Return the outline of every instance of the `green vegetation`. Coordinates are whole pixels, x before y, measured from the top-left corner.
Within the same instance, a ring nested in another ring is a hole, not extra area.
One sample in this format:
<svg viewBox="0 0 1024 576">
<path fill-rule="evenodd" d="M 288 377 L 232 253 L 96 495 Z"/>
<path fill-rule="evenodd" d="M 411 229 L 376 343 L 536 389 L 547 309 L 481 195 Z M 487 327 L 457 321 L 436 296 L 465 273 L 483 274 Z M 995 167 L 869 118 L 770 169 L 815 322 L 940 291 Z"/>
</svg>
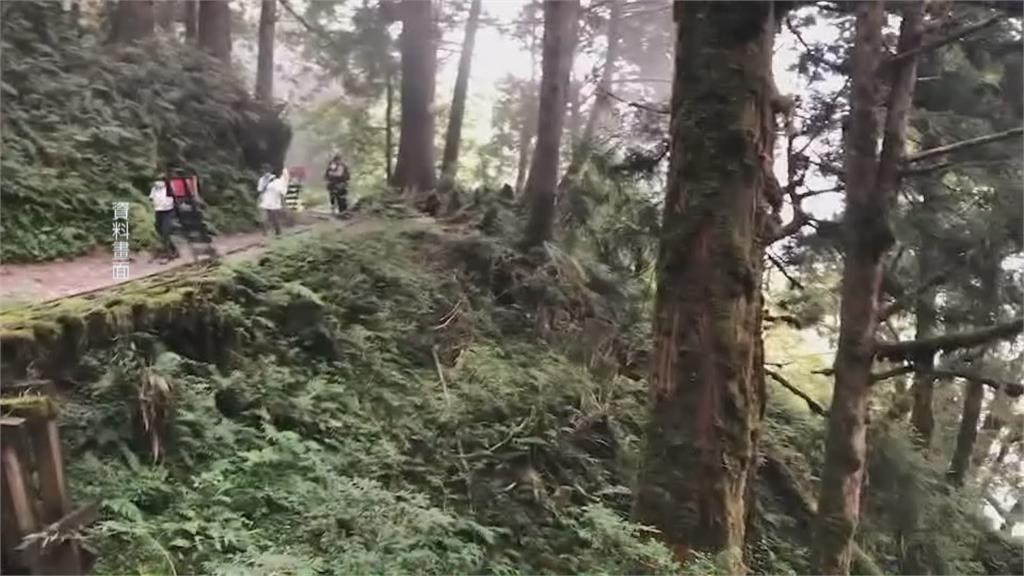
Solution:
<svg viewBox="0 0 1024 576">
<path fill-rule="evenodd" d="M 445 233 L 414 223 L 360 236 L 357 244 L 340 232 L 278 248 L 257 263 L 235 268 L 215 292 L 226 296 L 216 305 L 233 342 L 218 360 L 189 349 L 186 330 L 119 335 L 111 348 L 92 350 L 77 366 L 78 386 L 63 405 L 62 436 L 69 441 L 69 475 L 77 501 L 103 500 L 103 519 L 89 536 L 100 552 L 97 572 L 220 573 L 278 570 L 325 573 L 455 573 L 498 572 L 679 573 L 666 549 L 652 541 L 648 530 L 627 522 L 630 480 L 644 398 L 643 382 L 619 374 L 590 371 L 572 358 L 585 351 L 552 349 L 533 335 L 526 309 L 598 298 L 584 286 L 549 284 L 546 292 L 501 280 L 522 271 L 501 242 L 474 234 Z M 471 269 L 458 263 L 468 251 L 480 254 Z M 582 327 L 582 318 L 567 316 L 561 321 Z"/>
</svg>

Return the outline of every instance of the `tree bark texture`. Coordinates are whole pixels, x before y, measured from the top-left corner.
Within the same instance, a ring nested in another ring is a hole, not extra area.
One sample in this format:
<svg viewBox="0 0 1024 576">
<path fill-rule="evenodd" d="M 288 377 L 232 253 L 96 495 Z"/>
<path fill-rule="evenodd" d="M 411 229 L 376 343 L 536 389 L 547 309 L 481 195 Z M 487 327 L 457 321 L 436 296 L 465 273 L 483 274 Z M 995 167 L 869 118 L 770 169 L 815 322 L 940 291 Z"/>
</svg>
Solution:
<svg viewBox="0 0 1024 576">
<path fill-rule="evenodd" d="M 476 34 L 478 27 L 482 4 L 482 0 L 472 0 L 464 37 L 447 129 L 441 169 L 443 179 L 450 181 L 454 179 L 456 173 L 461 139 L 461 132 L 465 111 L 473 54 Z"/>
<path fill-rule="evenodd" d="M 215 57 L 225 62 L 230 62 L 231 46 L 231 21 L 230 6 L 228 0 L 199 0 L 197 37 L 199 46 Z"/>
<path fill-rule="evenodd" d="M 911 414 L 911 424 L 917 435 L 916 439 L 920 446 L 928 447 L 931 442 L 934 426 L 933 400 L 935 377 L 931 372 L 934 368 L 934 354 L 926 354 L 914 360 L 919 371 L 915 372 L 911 390 L 913 399 Z M 915 340 L 935 336 L 937 323 L 936 304 L 936 287 L 928 287 L 919 294 L 915 303 Z M 926 233 L 922 230 L 922 239 L 918 257 L 918 277 L 923 283 L 934 271 L 938 255 L 933 244 L 927 237 Z M 921 210 L 926 210 L 930 194 L 936 192 L 930 184 L 924 193 L 924 199 Z"/>
<path fill-rule="evenodd" d="M 121 43 L 131 43 L 152 36 L 155 24 L 154 4 L 152 0 L 119 0 L 114 10 L 111 35 L 111 41 Z"/>
<path fill-rule="evenodd" d="M 522 108 L 520 112 L 521 122 L 519 136 L 518 156 L 515 188 L 516 194 L 521 194 L 524 189 L 532 143 L 534 135 L 533 131 L 536 127 L 536 97 L 537 43 L 536 26 L 532 24 L 530 38 L 531 69 L 530 82 L 528 88 L 524 89 L 520 102 Z"/>
<path fill-rule="evenodd" d="M 771 101 L 775 90 L 771 70 L 775 24 L 774 3 L 676 2 L 677 40 L 672 102 L 670 165 L 660 241 L 650 395 L 653 403 L 640 470 L 635 513 L 639 520 L 658 528 L 678 559 L 685 559 L 691 550 L 731 553 L 733 573 L 744 570 L 740 561 L 748 509 L 748 483 L 752 481 L 764 403 L 764 386 L 760 339 L 762 261 L 768 213 L 764 195 L 776 184 L 771 170 L 775 127 Z"/>
<path fill-rule="evenodd" d="M 262 0 L 259 25 L 259 32 L 257 74 L 255 90 L 256 98 L 264 102 L 271 102 L 273 98 L 275 31 L 276 9 L 276 0 Z"/>
<path fill-rule="evenodd" d="M 916 57 L 908 58 L 894 68 L 885 119 L 882 153 L 876 154 L 879 129 L 874 115 L 879 92 L 878 72 L 882 59 L 883 3 L 867 2 L 856 5 L 856 27 L 851 62 L 850 111 L 846 143 L 846 208 L 843 221 L 845 256 L 841 288 L 840 333 L 834 371 L 836 380 L 828 425 L 813 556 L 816 572 L 824 574 L 845 574 L 849 572 L 853 538 L 859 521 L 860 499 L 866 456 L 866 416 L 872 365 L 875 355 L 875 337 L 884 255 L 894 241 L 888 217 L 898 183 L 900 160 L 904 152 L 907 120 L 916 79 Z M 921 43 L 923 11 L 921 3 L 905 4 L 898 52 L 915 48 Z"/>
<path fill-rule="evenodd" d="M 187 43 L 196 43 L 198 36 L 198 0 L 181 0 L 183 12 L 183 18 L 185 26 L 185 37 Z"/>
<path fill-rule="evenodd" d="M 542 60 L 542 72 L 536 130 L 537 138 L 525 187 L 525 193 L 529 206 L 529 214 L 524 243 L 528 246 L 537 246 L 549 240 L 553 233 L 555 189 L 558 181 L 560 143 L 564 125 L 570 74 L 576 40 L 579 0 L 544 0 L 544 30 Z"/>
<path fill-rule="evenodd" d="M 401 80 L 400 103 L 401 111 L 399 149 L 393 180 L 395 186 L 418 194 L 433 189 L 435 181 L 434 150 L 434 118 L 432 109 L 435 91 L 436 59 L 436 47 L 432 5 L 432 1 L 410 0 L 401 0 L 402 28 L 400 39 L 401 63 Z"/>
</svg>

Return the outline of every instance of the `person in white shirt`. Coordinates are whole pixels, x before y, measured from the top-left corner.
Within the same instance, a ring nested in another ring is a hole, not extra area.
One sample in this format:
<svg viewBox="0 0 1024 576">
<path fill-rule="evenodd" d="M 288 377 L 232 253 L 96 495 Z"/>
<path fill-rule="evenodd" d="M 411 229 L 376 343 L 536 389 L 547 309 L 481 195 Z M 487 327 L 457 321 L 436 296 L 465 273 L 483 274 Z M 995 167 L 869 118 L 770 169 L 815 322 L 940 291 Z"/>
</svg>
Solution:
<svg viewBox="0 0 1024 576">
<path fill-rule="evenodd" d="M 179 258 L 179 253 L 171 237 L 174 213 L 174 200 L 168 192 L 164 179 L 159 179 L 153 181 L 149 195 L 155 214 L 155 226 L 162 243 L 161 260 L 165 262 L 169 259 Z"/>
<path fill-rule="evenodd" d="M 273 179 L 265 185 L 259 196 L 258 203 L 258 207 L 264 211 L 265 216 L 264 229 L 264 234 L 268 233 L 267 224 L 273 226 L 276 235 L 281 235 L 281 225 L 280 221 L 283 204 L 283 199 L 287 191 L 288 183 L 288 171 L 282 168 L 281 175 Z"/>
</svg>

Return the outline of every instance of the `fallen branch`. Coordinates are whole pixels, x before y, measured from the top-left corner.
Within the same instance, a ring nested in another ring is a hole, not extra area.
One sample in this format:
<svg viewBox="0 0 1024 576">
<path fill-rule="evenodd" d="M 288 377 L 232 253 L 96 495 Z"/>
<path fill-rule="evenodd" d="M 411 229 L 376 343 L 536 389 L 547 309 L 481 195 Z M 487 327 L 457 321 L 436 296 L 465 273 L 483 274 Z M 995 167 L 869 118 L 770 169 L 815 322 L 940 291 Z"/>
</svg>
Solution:
<svg viewBox="0 0 1024 576">
<path fill-rule="evenodd" d="M 934 148 L 910 155 L 904 158 L 904 163 L 908 163 L 918 162 L 933 157 L 979 146 L 990 143 L 1007 139 L 1024 134 L 1024 127 L 1018 127 L 1012 129 L 950 144 Z"/>
<path fill-rule="evenodd" d="M 824 417 L 828 417 L 828 411 L 815 401 L 815 400 L 791 383 L 784 377 L 773 370 L 765 369 L 765 374 L 771 377 L 777 382 L 791 392 L 803 400 L 811 411 L 820 416 Z"/>
<path fill-rule="evenodd" d="M 1024 328 L 1024 318 L 1019 318 L 978 330 L 946 334 L 922 339 L 898 342 L 875 342 L 876 358 L 888 360 L 908 360 L 942 351 L 949 351 L 977 346 L 998 340 L 1006 339 L 1018 335 Z"/>
<path fill-rule="evenodd" d="M 432 355 L 437 373 L 442 387 L 443 396 L 445 401 L 446 407 L 450 407 L 450 399 L 447 384 L 439 358 L 437 345 L 433 345 L 431 349 Z"/>
</svg>

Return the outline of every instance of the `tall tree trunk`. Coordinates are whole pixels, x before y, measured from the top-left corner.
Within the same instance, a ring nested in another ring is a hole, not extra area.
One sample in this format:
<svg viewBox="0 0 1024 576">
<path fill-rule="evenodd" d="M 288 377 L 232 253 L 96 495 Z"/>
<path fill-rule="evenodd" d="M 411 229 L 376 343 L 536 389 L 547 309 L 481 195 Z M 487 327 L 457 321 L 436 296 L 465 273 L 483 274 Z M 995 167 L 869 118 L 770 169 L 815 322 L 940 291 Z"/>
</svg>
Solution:
<svg viewBox="0 0 1024 576">
<path fill-rule="evenodd" d="M 537 85 L 536 73 L 538 64 L 537 59 L 537 45 L 536 22 L 531 25 L 530 41 L 531 69 L 529 88 L 523 90 L 520 101 L 521 105 L 520 115 L 521 121 L 519 139 L 517 170 L 515 189 L 517 194 L 521 194 L 524 188 L 533 137 L 533 131 L 536 127 L 536 105 L 537 101 L 534 95 Z"/>
<path fill-rule="evenodd" d="M 393 174 L 392 164 L 393 152 L 393 130 L 394 74 L 389 64 L 387 72 L 386 89 L 385 130 L 385 159 L 386 181 L 391 182 Z"/>
<path fill-rule="evenodd" d="M 156 25 L 162 30 L 166 32 L 172 32 L 174 29 L 174 25 L 177 19 L 176 15 L 178 8 L 177 2 L 170 0 L 164 0 L 156 3 L 155 10 L 155 17 Z"/>
<path fill-rule="evenodd" d="M 262 0 L 259 27 L 259 35 L 257 73 L 255 93 L 257 99 L 266 102 L 272 102 L 273 96 L 274 62 L 276 6 L 276 0 Z"/>
<path fill-rule="evenodd" d="M 537 246 L 550 239 L 553 232 L 554 208 L 554 195 L 558 177 L 560 144 L 565 117 L 569 80 L 577 34 L 578 0 L 544 0 L 544 27 L 542 69 L 536 131 L 537 138 L 524 190 L 530 207 L 524 242 L 526 246 Z"/>
<path fill-rule="evenodd" d="M 199 0 L 197 37 L 199 46 L 215 57 L 225 62 L 230 62 L 231 44 L 231 22 L 230 5 L 228 0 Z"/>
<path fill-rule="evenodd" d="M 475 40 L 483 0 L 472 0 L 468 17 L 451 107 L 442 160 L 442 180 L 451 183 L 454 179 L 457 169 L 462 127 L 465 109 Z"/>
<path fill-rule="evenodd" d="M 153 36 L 155 22 L 154 7 L 152 0 L 119 0 L 114 10 L 111 37 L 111 41 L 121 43 L 129 43 Z"/>
<path fill-rule="evenodd" d="M 435 89 L 436 59 L 436 48 L 431 1 L 411 0 L 402 0 L 401 9 L 403 26 L 400 39 L 401 61 L 401 111 L 399 148 L 397 162 L 393 176 L 393 184 L 402 189 L 420 193 L 433 189 L 435 177 L 434 170 L 434 118 L 432 109 Z"/>
<path fill-rule="evenodd" d="M 198 0 L 181 0 L 183 14 L 183 18 L 185 26 L 185 37 L 187 43 L 198 43 Z"/>
<path fill-rule="evenodd" d="M 760 323 L 763 238 L 767 225 L 766 197 L 777 184 L 772 173 L 774 133 L 772 59 L 775 25 L 775 3 L 682 2 L 674 5 L 677 33 L 671 127 L 671 157 L 660 241 L 650 395 L 653 405 L 638 480 L 636 514 L 640 521 L 658 527 L 678 558 L 685 559 L 691 549 L 713 552 L 729 551 L 731 574 L 743 571 L 740 556 L 744 541 L 752 467 L 756 467 L 756 452 L 764 398 L 760 351 Z"/>
<path fill-rule="evenodd" d="M 578 177 L 588 154 L 591 152 L 596 132 L 602 127 L 611 109 L 611 101 L 610 92 L 613 80 L 616 61 L 618 60 L 621 19 L 622 0 L 611 0 L 607 36 L 608 47 L 606 52 L 600 79 L 596 88 L 595 98 L 582 132 L 574 147 L 569 166 L 563 179 L 563 185 Z"/>
<path fill-rule="evenodd" d="M 829 415 L 825 462 L 822 476 L 814 550 L 815 571 L 824 574 L 845 574 L 849 572 L 852 540 L 859 521 L 860 499 L 866 455 L 866 415 L 878 317 L 879 290 L 883 272 L 883 258 L 893 241 L 889 220 L 890 207 L 899 181 L 899 163 L 904 152 L 907 120 L 916 80 L 916 56 L 910 56 L 894 67 L 885 122 L 885 134 L 880 158 L 876 152 L 878 133 L 875 110 L 879 89 L 878 75 L 882 57 L 882 29 L 885 8 L 882 3 L 857 3 L 856 29 L 851 64 L 851 94 L 846 146 L 846 208 L 843 221 L 845 256 L 841 289 L 840 334 L 835 363 L 835 387 Z M 905 5 L 897 52 L 907 51 L 921 45 L 923 3 L 909 3 Z"/>
<path fill-rule="evenodd" d="M 978 435 L 978 430 L 985 393 L 983 383 L 968 381 L 966 390 L 960 424 L 948 474 L 949 481 L 958 488 L 964 484 L 971 461 Z M 1001 268 L 1001 260 L 996 254 L 986 254 L 983 266 L 981 282 L 983 293 L 980 304 L 978 325 L 993 324 L 998 321 L 999 301 L 999 280 Z"/>
</svg>

